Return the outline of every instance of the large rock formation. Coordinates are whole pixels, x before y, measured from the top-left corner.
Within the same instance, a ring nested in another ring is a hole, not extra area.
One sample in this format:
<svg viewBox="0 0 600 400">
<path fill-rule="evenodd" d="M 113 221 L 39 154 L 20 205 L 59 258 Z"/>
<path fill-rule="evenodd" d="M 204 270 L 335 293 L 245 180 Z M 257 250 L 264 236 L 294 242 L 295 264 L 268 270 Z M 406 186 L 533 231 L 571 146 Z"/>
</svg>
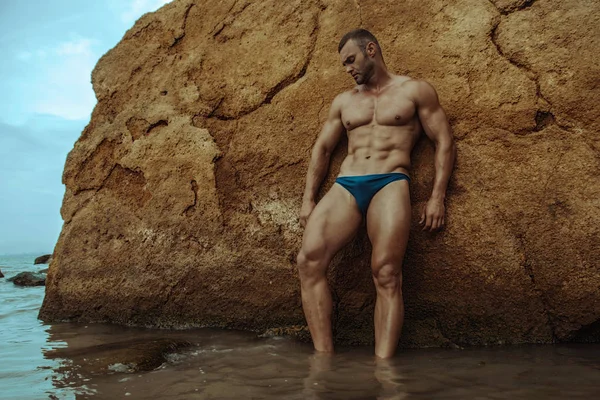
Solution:
<svg viewBox="0 0 600 400">
<path fill-rule="evenodd" d="M 407 310 L 402 346 L 481 344 L 591 340 L 600 328 L 600 202 L 599 198 L 600 100 L 600 3 L 592 1 L 457 0 L 381 1 L 266 1 L 230 0 L 215 2 L 177 0 L 141 18 L 116 47 L 101 58 L 91 77 L 98 101 L 91 120 L 67 158 L 63 179 L 67 189 L 61 212 L 65 223 L 51 263 L 41 317 L 47 320 L 101 321 L 166 327 L 215 326 L 306 335 L 294 262 L 302 232 L 297 219 L 309 154 L 333 96 L 353 85 L 338 60 L 337 41 L 347 31 L 360 25 L 376 33 L 390 70 L 433 82 L 449 116 L 458 145 L 458 159 L 447 199 L 447 230 L 436 234 L 421 233 L 417 225 L 419 211 L 430 192 L 433 175 L 433 146 L 425 137 L 413 152 L 412 193 L 414 224 L 404 268 L 404 292 Z M 329 273 L 335 301 L 335 336 L 339 343 L 371 342 L 374 293 L 369 267 L 370 247 L 364 231 L 334 261 Z M 338 150 L 323 190 L 330 186 L 346 153 L 343 144 Z"/>
</svg>

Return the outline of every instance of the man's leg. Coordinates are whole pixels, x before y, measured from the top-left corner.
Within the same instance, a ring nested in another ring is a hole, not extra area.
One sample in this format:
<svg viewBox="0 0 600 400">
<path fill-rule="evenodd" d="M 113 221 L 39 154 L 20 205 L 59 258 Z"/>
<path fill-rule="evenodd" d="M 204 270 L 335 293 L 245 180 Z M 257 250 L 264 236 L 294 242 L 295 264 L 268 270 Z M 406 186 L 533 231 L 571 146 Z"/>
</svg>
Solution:
<svg viewBox="0 0 600 400">
<path fill-rule="evenodd" d="M 411 212 L 409 186 L 407 181 L 403 180 L 390 183 L 378 192 L 371 201 L 367 214 L 367 231 L 372 244 L 372 253 L 371 266 L 377 294 L 374 319 L 375 327 L 375 354 L 379 357 L 384 358 L 391 357 L 395 352 L 401 332 L 404 315 L 404 305 L 402 295 L 402 262 L 407 246 L 410 228 Z"/>
<path fill-rule="evenodd" d="M 336 183 L 317 205 L 309 217 L 304 232 L 302 246 L 297 258 L 298 269 L 301 282 L 302 303 L 307 322 L 316 351 L 333 352 L 333 347 L 331 323 L 332 304 L 331 295 L 326 277 L 326 270 L 334 255 L 352 238 L 359 226 L 362 218 L 355 201 L 351 194 Z"/>
</svg>

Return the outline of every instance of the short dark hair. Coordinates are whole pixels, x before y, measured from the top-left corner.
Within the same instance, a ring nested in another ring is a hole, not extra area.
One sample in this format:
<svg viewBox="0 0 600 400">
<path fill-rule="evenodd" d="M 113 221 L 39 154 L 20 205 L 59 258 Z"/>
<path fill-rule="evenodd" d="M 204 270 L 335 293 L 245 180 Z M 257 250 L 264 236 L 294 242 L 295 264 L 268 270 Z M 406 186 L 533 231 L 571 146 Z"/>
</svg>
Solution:
<svg viewBox="0 0 600 400">
<path fill-rule="evenodd" d="M 345 34 L 340 41 L 338 48 L 338 54 L 341 50 L 350 39 L 354 40 L 361 50 L 363 54 L 366 53 L 366 47 L 369 42 L 374 42 L 380 52 L 381 50 L 379 43 L 375 36 L 367 30 L 363 29 L 355 29 Z"/>
</svg>

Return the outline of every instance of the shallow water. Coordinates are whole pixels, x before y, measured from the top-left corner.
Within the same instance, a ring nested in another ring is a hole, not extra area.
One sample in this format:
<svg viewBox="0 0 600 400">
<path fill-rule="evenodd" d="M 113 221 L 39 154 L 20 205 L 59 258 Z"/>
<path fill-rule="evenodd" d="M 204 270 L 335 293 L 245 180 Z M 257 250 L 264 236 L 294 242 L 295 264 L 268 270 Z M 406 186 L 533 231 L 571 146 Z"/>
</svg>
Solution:
<svg viewBox="0 0 600 400">
<path fill-rule="evenodd" d="M 18 288 L 0 277 L 0 399 L 121 399 L 465 399 L 600 399 L 600 345 L 517 346 L 456 350 L 436 349 L 403 351 L 391 361 L 375 360 L 371 348 L 340 348 L 334 357 L 313 354 L 311 347 L 285 338 L 258 338 L 250 333 L 216 330 L 165 331 L 102 325 L 86 325 L 67 323 L 45 325 L 36 319 L 44 288 Z M 32 260 L 0 257 L 1 269 L 7 277 L 26 270 L 39 270 L 47 266 L 32 266 Z M 16 264 L 9 269 L 7 263 Z"/>
<path fill-rule="evenodd" d="M 25 255 L 23 256 L 0 256 L 0 269 L 5 277 L 0 279 L 0 399 L 25 399 L 48 398 L 44 391 L 55 389 L 49 377 L 51 368 L 58 367 L 57 361 L 45 359 L 42 352 L 47 346 L 48 333 L 46 331 L 48 327 L 37 320 L 37 314 L 42 302 L 44 293 L 44 287 L 19 287 L 6 280 L 20 272 L 29 271 L 37 271 L 47 268 L 47 265 L 32 265 L 36 255 Z"/>
</svg>

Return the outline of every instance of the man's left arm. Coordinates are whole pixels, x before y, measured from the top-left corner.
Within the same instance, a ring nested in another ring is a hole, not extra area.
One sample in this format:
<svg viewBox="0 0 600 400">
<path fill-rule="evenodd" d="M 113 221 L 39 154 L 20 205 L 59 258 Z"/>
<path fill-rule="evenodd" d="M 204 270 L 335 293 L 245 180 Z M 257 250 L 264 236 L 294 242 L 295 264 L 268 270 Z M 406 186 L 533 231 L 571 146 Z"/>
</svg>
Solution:
<svg viewBox="0 0 600 400">
<path fill-rule="evenodd" d="M 432 194 L 422 210 L 420 224 L 424 225 L 422 230 L 434 231 L 440 229 L 445 223 L 445 210 L 444 201 L 448 184 L 454 165 L 456 150 L 454 140 L 446 114 L 440 104 L 436 91 L 428 82 L 418 81 L 414 85 L 418 117 L 425 133 L 433 142 L 435 146 L 435 177 Z"/>
</svg>

